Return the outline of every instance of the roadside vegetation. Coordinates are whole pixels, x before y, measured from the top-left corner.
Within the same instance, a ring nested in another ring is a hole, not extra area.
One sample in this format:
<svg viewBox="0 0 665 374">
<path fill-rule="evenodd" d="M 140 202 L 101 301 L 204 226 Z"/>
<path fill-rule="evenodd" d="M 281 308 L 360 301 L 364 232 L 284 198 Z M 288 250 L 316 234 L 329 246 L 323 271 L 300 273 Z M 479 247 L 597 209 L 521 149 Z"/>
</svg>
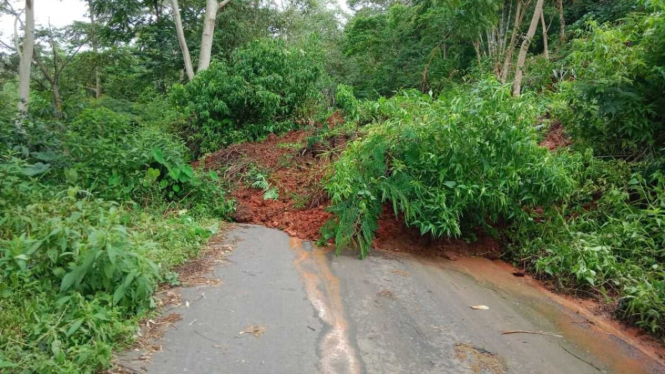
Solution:
<svg viewBox="0 0 665 374">
<path fill-rule="evenodd" d="M 138 321 L 157 311 L 153 293 L 163 284 L 178 285 L 177 265 L 195 257 L 223 220 L 237 219 L 238 200 L 259 200 L 283 216 L 286 208 L 307 211 L 309 223 L 321 223 L 321 241 L 343 247 L 356 246 L 361 258 L 368 255 L 386 210 L 424 236 L 458 238 L 471 242 L 481 236 L 493 236 L 502 243 L 505 258 L 520 265 L 559 290 L 605 302 L 617 317 L 662 338 L 665 329 L 665 1 L 609 1 L 477 0 L 440 2 L 350 1 L 351 15 L 328 3 L 224 1 L 207 10 L 204 2 L 88 0 L 90 20 L 59 29 L 34 23 L 33 1 L 0 1 L 0 12 L 17 20 L 17 35 L 0 35 L 0 279 L 0 371 L 11 373 L 64 373 L 99 372 L 111 367 L 114 352 L 130 345 L 136 337 Z M 279 149 L 279 159 L 266 159 L 260 145 L 238 145 L 267 139 Z M 262 218 L 280 227 L 276 213 Z M 288 144 L 274 137 L 292 133 Z M 238 194 L 238 188 L 255 190 L 256 194 Z M 285 180 L 301 175 L 295 186 Z"/>
</svg>

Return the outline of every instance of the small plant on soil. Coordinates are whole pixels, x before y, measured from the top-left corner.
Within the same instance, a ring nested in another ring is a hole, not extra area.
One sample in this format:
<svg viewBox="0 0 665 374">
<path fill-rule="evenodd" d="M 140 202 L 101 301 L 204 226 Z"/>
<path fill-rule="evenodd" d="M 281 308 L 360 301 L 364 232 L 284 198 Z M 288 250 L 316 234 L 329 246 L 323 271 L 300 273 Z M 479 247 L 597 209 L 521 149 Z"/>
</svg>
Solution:
<svg viewBox="0 0 665 374">
<path fill-rule="evenodd" d="M 246 176 L 247 180 L 249 181 L 252 188 L 260 189 L 264 191 L 264 200 L 277 200 L 279 197 L 279 195 L 277 187 L 271 185 L 266 176 L 258 168 L 254 166 L 249 171 Z"/>
</svg>

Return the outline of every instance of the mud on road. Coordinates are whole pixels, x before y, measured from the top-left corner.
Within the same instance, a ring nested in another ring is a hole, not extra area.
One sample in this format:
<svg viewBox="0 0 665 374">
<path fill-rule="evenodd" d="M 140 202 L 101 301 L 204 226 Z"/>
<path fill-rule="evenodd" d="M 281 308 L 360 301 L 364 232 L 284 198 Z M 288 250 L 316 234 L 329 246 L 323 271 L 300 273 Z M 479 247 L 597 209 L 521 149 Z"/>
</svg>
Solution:
<svg viewBox="0 0 665 374">
<path fill-rule="evenodd" d="M 180 289 L 182 304 L 169 312 L 179 314 L 181 318 L 155 345 L 161 348 L 147 360 L 136 360 L 141 352 L 132 352 L 121 358 L 123 366 L 150 373 L 495 373 L 665 373 L 665 369 L 656 352 L 640 344 L 633 337 L 575 303 L 542 289 L 528 277 L 515 277 L 506 263 L 482 258 L 461 258 L 456 261 L 404 253 L 375 251 L 363 262 L 352 252 L 335 256 L 331 249 L 316 247 L 310 242 L 292 238 L 280 231 L 259 226 L 239 226 L 228 234 L 228 240 L 238 243 L 226 262 L 213 268 L 221 283 Z M 488 306 L 486 310 L 473 310 L 476 305 Z"/>
</svg>

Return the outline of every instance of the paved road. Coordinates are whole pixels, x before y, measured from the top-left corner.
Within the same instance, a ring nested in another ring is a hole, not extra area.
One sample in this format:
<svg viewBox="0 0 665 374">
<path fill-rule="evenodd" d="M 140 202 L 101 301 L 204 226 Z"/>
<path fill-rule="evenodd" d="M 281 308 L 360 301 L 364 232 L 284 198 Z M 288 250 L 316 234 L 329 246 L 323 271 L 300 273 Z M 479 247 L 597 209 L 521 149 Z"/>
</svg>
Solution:
<svg viewBox="0 0 665 374">
<path fill-rule="evenodd" d="M 362 262 L 352 253 L 335 256 L 332 252 L 292 238 L 279 231 L 256 226 L 240 226 L 229 233 L 228 239 L 238 244 L 226 263 L 213 270 L 222 284 L 183 289 L 180 294 L 190 303 L 174 309 L 183 317 L 160 341 L 164 351 L 151 355 L 151 364 L 128 361 L 127 366 L 142 367 L 150 373 L 410 373 L 531 373 L 546 374 L 575 373 L 665 373 L 664 367 L 647 352 L 634 348 L 609 326 L 566 304 L 564 299 L 553 300 L 526 278 L 514 277 L 502 264 L 483 259 L 436 260 L 376 251 Z M 506 330 L 545 331 L 559 336 L 520 333 L 502 334 Z M 490 310 L 472 310 L 471 305 L 486 305 Z"/>
</svg>

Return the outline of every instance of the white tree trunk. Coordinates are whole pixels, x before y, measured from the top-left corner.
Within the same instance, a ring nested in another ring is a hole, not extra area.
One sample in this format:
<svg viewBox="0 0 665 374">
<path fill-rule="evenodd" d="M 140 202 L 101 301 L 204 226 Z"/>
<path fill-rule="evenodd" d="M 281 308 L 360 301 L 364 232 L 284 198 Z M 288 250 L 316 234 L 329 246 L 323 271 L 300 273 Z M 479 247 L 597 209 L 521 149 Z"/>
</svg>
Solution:
<svg viewBox="0 0 665 374">
<path fill-rule="evenodd" d="M 519 97 L 521 90 L 521 85 L 523 77 L 523 69 L 526 59 L 526 57 L 531 40 L 535 34 L 542 11 L 544 0 L 537 0 L 534 12 L 529 29 L 523 41 L 518 58 L 513 85 L 513 96 Z"/>
<path fill-rule="evenodd" d="M 206 6 L 201 42 L 200 52 L 197 71 L 201 71 L 207 69 L 210 63 L 211 57 L 212 45 L 215 25 L 218 5 L 217 0 L 206 0 Z"/>
<path fill-rule="evenodd" d="M 95 97 L 100 99 L 102 90 L 98 64 L 99 64 L 98 46 L 96 34 L 96 23 L 93 10 L 92 4 L 92 0 L 88 0 L 88 5 L 90 14 L 91 28 L 91 39 L 93 51 L 95 58 L 95 66 L 94 70 L 95 74 Z"/>
<path fill-rule="evenodd" d="M 27 112 L 30 99 L 30 90 L 31 66 L 34 49 L 34 32 L 35 28 L 33 0 L 26 0 L 25 15 L 26 13 L 25 26 L 25 34 L 23 42 L 23 50 L 19 52 L 20 56 L 19 77 L 19 86 L 18 91 L 19 97 L 18 110 L 23 113 Z"/>
<path fill-rule="evenodd" d="M 180 13 L 178 2 L 177 0 L 171 0 L 172 8 L 173 13 L 175 21 L 177 36 L 179 42 L 183 57 L 184 61 L 185 69 L 187 76 L 190 81 L 194 78 L 194 72 L 190 54 L 184 34 Z"/>
<path fill-rule="evenodd" d="M 511 64 L 519 30 L 525 10 L 523 10 L 522 1 L 518 0 L 514 23 L 513 24 L 510 41 L 507 48 L 501 73 L 501 81 L 504 85 L 506 83 L 508 76 L 508 72 Z M 526 5 L 523 7 L 526 8 Z"/>
<path fill-rule="evenodd" d="M 557 3 L 559 13 L 560 27 L 560 41 L 561 47 L 565 42 L 565 38 L 566 40 L 565 33 L 565 21 L 563 8 L 563 4 L 562 0 L 558 0 Z"/>
<path fill-rule="evenodd" d="M 544 57 L 548 60 L 549 60 L 548 41 L 548 32 L 544 17 L 544 14 L 541 10 L 541 14 L 540 16 L 542 31 L 543 37 L 544 53 Z"/>
<path fill-rule="evenodd" d="M 219 3 L 215 0 L 206 0 L 206 8 L 203 29 L 201 40 L 201 45 L 197 72 L 205 70 L 209 67 L 211 60 L 212 46 L 217 13 L 231 1 L 229 0 L 225 0 Z"/>
</svg>

